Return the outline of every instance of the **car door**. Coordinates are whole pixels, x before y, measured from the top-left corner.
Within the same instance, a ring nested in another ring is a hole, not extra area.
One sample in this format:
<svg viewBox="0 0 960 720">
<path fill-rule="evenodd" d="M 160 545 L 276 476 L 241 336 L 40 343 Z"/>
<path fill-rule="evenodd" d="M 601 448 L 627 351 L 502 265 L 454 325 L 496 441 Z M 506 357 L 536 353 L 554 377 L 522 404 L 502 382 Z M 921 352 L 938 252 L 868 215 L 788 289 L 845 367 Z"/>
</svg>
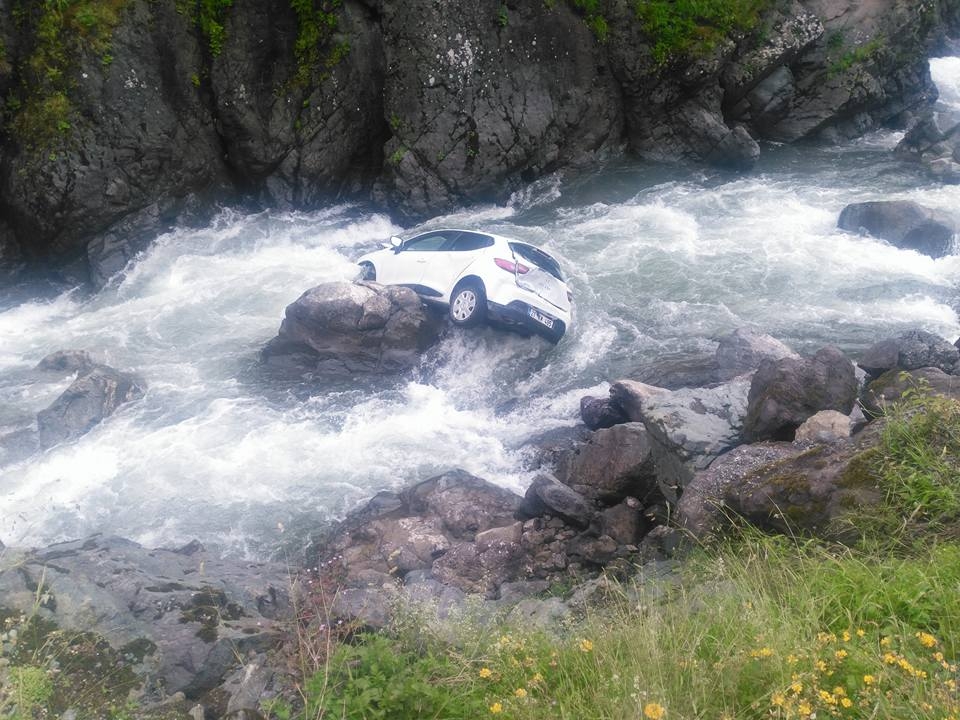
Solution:
<svg viewBox="0 0 960 720">
<path fill-rule="evenodd" d="M 404 242 L 396 253 L 378 268 L 377 282 L 408 286 L 418 291 L 421 291 L 421 278 L 426 267 L 432 263 L 434 258 L 441 247 L 452 242 L 455 233 L 439 231 L 419 235 Z"/>
<path fill-rule="evenodd" d="M 449 300 L 449 296 L 456 282 L 466 269 L 482 254 L 483 250 L 495 244 L 493 238 L 485 234 L 466 231 L 460 231 L 448 246 L 441 247 L 432 262 L 425 266 L 425 270 L 420 280 L 421 284 L 437 293 L 445 300 Z"/>
</svg>

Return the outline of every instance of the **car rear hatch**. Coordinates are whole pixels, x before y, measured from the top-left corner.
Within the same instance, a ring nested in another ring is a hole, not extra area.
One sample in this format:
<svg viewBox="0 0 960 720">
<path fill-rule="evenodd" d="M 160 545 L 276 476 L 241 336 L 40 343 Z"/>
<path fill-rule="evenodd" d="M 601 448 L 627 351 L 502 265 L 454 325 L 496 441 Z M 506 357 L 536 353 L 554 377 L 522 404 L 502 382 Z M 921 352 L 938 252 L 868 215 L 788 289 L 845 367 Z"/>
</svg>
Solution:
<svg viewBox="0 0 960 720">
<path fill-rule="evenodd" d="M 569 313 L 571 306 L 569 289 L 563 281 L 558 264 L 553 258 L 538 248 L 523 243 L 511 242 L 510 247 L 518 261 L 531 267 L 526 273 L 516 275 L 516 281 L 519 286 L 534 293 L 556 307 Z"/>
</svg>

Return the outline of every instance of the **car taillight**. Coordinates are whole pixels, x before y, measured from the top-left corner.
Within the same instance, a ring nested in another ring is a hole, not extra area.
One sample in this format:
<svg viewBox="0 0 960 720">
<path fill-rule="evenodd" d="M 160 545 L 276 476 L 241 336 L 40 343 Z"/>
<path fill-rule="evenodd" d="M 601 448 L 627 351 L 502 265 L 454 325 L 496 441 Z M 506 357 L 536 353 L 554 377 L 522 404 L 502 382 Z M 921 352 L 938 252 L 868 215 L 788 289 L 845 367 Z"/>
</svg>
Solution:
<svg viewBox="0 0 960 720">
<path fill-rule="evenodd" d="M 520 263 L 516 263 L 507 259 L 495 258 L 495 264 L 500 268 L 513 274 L 526 274 L 530 268 Z"/>
</svg>

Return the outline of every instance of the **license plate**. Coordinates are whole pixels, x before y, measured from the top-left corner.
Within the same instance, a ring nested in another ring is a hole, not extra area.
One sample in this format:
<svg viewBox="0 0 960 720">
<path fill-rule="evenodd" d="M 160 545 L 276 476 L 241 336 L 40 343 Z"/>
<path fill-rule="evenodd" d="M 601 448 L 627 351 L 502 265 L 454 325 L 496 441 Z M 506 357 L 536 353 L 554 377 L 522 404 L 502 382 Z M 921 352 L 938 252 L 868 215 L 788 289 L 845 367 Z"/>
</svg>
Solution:
<svg viewBox="0 0 960 720">
<path fill-rule="evenodd" d="M 528 311 L 530 317 L 544 325 L 548 328 L 552 329 L 554 325 L 554 320 L 540 313 L 531 307 Z"/>
</svg>

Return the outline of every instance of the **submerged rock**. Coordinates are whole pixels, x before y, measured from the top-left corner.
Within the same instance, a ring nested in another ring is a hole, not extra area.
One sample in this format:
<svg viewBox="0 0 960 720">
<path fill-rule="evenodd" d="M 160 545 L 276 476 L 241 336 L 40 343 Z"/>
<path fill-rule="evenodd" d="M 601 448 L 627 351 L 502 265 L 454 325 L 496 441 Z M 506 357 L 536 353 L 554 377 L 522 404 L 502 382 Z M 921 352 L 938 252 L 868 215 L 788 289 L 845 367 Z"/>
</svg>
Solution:
<svg viewBox="0 0 960 720">
<path fill-rule="evenodd" d="M 952 217 L 941 211 L 930 209 L 911 201 L 893 200 L 856 203 L 845 206 L 838 220 L 838 228 L 855 232 L 864 231 L 875 237 L 885 240 L 902 249 L 911 249 L 934 258 L 942 257 L 952 252 L 956 226 Z"/>
<path fill-rule="evenodd" d="M 403 372 L 417 365 L 423 352 L 437 340 L 442 324 L 439 318 L 425 307 L 416 293 L 408 288 L 367 283 L 331 282 L 311 288 L 288 306 L 278 334 L 261 352 L 261 360 L 267 367 L 284 375 L 299 377 L 336 376 L 347 377 L 359 374 Z"/>
</svg>

